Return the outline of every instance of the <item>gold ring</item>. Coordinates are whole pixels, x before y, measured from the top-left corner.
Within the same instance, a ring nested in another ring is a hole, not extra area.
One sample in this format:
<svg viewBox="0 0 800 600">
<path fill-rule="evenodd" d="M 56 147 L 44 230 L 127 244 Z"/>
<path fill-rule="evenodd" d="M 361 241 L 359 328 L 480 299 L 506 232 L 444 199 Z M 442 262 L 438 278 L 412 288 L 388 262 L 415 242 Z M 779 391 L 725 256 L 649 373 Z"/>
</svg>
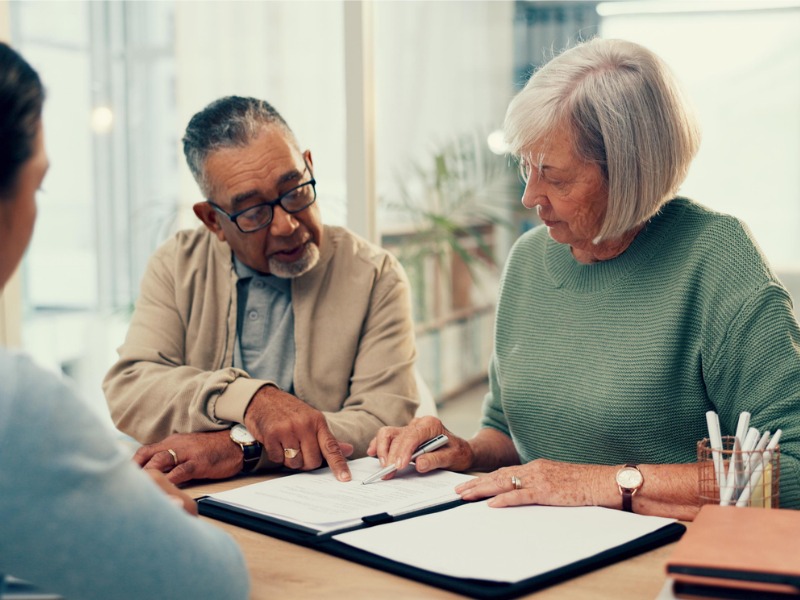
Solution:
<svg viewBox="0 0 800 600">
<path fill-rule="evenodd" d="M 172 449 L 170 448 L 166 450 L 171 456 L 174 462 L 174 466 L 178 466 L 179 463 L 178 458 L 176 452 Z"/>
<path fill-rule="evenodd" d="M 522 484 L 520 479 L 516 476 L 511 476 L 511 481 L 514 488 L 516 490 L 522 489 Z"/>
<path fill-rule="evenodd" d="M 300 450 L 292 448 L 284 448 L 284 454 L 287 459 L 292 459 L 296 457 L 300 452 Z"/>
</svg>

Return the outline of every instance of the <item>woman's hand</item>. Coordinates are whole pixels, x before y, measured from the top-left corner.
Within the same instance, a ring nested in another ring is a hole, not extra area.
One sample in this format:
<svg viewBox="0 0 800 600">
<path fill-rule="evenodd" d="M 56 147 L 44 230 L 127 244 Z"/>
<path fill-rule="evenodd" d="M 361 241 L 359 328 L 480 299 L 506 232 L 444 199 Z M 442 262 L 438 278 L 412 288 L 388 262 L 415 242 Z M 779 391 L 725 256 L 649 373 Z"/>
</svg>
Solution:
<svg viewBox="0 0 800 600">
<path fill-rule="evenodd" d="M 580 506 L 598 506 L 617 509 L 622 509 L 621 495 L 614 476 L 623 465 L 598 465 L 565 463 L 546 459 L 537 459 L 526 464 L 501 468 L 458 486 L 455 491 L 465 500 L 471 501 L 494 497 L 487 503 L 493 507 L 502 507 L 522 505 Z M 697 496 L 697 468 L 695 462 L 686 464 L 638 465 L 644 477 L 644 484 L 633 500 L 633 509 L 635 513 L 688 520 L 692 520 L 698 511 Z M 519 489 L 515 487 L 513 477 L 517 478 Z"/>
<path fill-rule="evenodd" d="M 415 448 L 440 434 L 448 435 L 448 444 L 432 452 L 424 454 L 415 460 L 416 470 L 421 473 L 444 468 L 460 471 L 469 470 L 474 462 L 474 453 L 469 443 L 447 430 L 438 418 L 427 416 L 413 419 L 407 427 L 384 427 L 379 430 L 375 438 L 371 441 L 367 451 L 368 455 L 378 457 L 382 466 L 393 464 L 400 470 L 408 466 Z M 384 479 L 391 479 L 395 474 L 388 474 Z"/>
<path fill-rule="evenodd" d="M 594 494 L 594 485 L 604 470 L 610 472 L 611 468 L 604 466 L 565 463 L 544 459 L 537 459 L 526 464 L 502 468 L 460 485 L 455 490 L 465 500 L 472 501 L 494 496 L 488 503 L 491 507 L 500 507 L 535 504 L 557 506 L 592 506 L 597 504 Z"/>
</svg>

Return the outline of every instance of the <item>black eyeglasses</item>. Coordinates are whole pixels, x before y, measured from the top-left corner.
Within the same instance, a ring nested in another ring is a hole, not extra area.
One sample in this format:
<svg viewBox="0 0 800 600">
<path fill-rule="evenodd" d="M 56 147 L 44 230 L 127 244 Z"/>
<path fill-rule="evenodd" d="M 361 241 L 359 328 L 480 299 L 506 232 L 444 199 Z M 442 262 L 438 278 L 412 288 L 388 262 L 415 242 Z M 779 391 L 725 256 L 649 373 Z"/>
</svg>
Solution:
<svg viewBox="0 0 800 600">
<path fill-rule="evenodd" d="M 291 189 L 274 200 L 258 204 L 232 214 L 228 213 L 219 206 L 210 200 L 206 200 L 215 210 L 229 218 L 242 233 L 251 233 L 269 226 L 273 219 L 274 213 L 274 206 L 279 205 L 286 213 L 293 214 L 301 212 L 313 204 L 316 199 L 316 181 L 313 177 L 309 180 Z M 305 171 L 311 172 L 308 164 L 304 158 Z"/>
</svg>

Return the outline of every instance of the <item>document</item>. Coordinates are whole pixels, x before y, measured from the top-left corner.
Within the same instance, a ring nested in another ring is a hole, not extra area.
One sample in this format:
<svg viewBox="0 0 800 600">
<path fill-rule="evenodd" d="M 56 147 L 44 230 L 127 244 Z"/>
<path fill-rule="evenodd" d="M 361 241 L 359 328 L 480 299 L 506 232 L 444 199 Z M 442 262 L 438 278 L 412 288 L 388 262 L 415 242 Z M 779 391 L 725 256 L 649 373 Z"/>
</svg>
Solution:
<svg viewBox="0 0 800 600">
<path fill-rule="evenodd" d="M 459 506 L 445 511 L 365 529 L 334 535 L 334 540 L 410 566 L 453 577 L 508 583 L 514 583 L 564 567 L 633 541 L 673 523 L 674 519 L 646 516 L 598 507 L 569 507 L 527 506 L 503 508 L 492 508 L 484 501 Z"/>
<path fill-rule="evenodd" d="M 329 468 L 282 477 L 210 495 L 210 499 L 304 529 L 312 530 L 320 534 L 361 525 L 365 517 L 386 513 L 394 517 L 460 499 L 453 489 L 459 484 L 474 477 L 448 471 L 436 471 L 420 475 L 411 466 L 399 473 L 391 480 L 362 485 L 362 481 L 381 468 L 379 461 L 371 456 L 348 462 L 353 479 L 346 483 L 338 481 Z"/>
</svg>

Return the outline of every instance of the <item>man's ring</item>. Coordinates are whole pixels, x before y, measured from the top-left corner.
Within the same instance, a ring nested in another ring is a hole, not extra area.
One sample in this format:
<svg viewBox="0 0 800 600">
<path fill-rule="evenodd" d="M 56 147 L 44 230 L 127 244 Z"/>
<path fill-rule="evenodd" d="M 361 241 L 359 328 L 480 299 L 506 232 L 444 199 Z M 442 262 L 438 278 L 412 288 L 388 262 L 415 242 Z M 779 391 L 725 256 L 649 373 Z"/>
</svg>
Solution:
<svg viewBox="0 0 800 600">
<path fill-rule="evenodd" d="M 511 481 L 514 488 L 516 490 L 522 489 L 522 484 L 520 479 L 516 476 L 511 476 Z"/>
<path fill-rule="evenodd" d="M 174 466 L 178 466 L 179 463 L 178 458 L 176 452 L 172 449 L 170 448 L 166 450 L 171 456 L 174 462 Z"/>
<path fill-rule="evenodd" d="M 300 452 L 298 449 L 290 448 L 284 448 L 284 454 L 287 459 L 292 459 L 296 457 Z"/>
</svg>

